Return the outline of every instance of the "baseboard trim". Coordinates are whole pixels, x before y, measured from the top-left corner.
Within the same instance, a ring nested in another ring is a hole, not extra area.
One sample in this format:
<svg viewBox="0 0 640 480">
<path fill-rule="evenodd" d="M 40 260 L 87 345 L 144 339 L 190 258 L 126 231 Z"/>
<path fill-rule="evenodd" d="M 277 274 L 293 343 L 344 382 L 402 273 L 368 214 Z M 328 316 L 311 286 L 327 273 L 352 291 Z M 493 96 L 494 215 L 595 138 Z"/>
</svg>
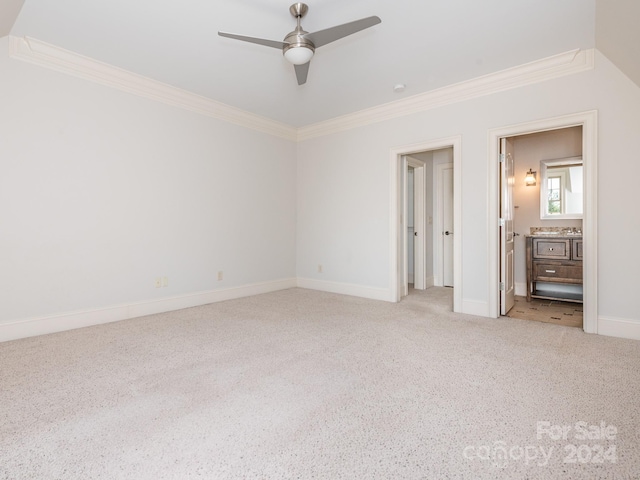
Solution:
<svg viewBox="0 0 640 480">
<path fill-rule="evenodd" d="M 252 284 L 224 289 L 200 292 L 146 301 L 95 309 L 76 311 L 41 317 L 23 319 L 0 325 L 0 342 L 64 331 L 96 325 L 124 320 L 142 316 L 166 312 L 260 294 L 296 287 L 296 278 L 290 278 L 267 282 Z"/>
<path fill-rule="evenodd" d="M 299 278 L 297 280 L 297 286 L 302 288 L 359 297 L 371 299 L 375 300 L 390 301 L 390 293 L 389 289 L 371 287 L 353 284 L 325 281 L 307 278 Z"/>
<path fill-rule="evenodd" d="M 489 317 L 489 310 L 487 302 L 474 300 L 463 300 L 462 305 L 462 309 L 461 313 L 472 315 L 485 317 Z"/>
<path fill-rule="evenodd" d="M 514 292 L 516 296 L 526 296 L 526 283 L 515 282 L 514 285 Z"/>
<path fill-rule="evenodd" d="M 597 333 L 601 335 L 623 338 L 638 340 L 640 340 L 640 320 L 624 319 L 612 317 L 599 317 L 598 320 Z"/>
<path fill-rule="evenodd" d="M 75 329 L 192 307 L 297 287 L 390 302 L 390 293 L 388 289 L 305 278 L 290 278 L 218 290 L 206 291 L 142 302 L 119 305 L 97 309 L 93 309 L 19 320 L 0 325 L 0 343 L 18 339 Z M 640 320 L 625 319 L 612 317 L 599 317 L 597 334 L 640 341 Z M 486 302 L 464 299 L 462 313 L 477 316 L 488 317 L 488 306 Z"/>
</svg>

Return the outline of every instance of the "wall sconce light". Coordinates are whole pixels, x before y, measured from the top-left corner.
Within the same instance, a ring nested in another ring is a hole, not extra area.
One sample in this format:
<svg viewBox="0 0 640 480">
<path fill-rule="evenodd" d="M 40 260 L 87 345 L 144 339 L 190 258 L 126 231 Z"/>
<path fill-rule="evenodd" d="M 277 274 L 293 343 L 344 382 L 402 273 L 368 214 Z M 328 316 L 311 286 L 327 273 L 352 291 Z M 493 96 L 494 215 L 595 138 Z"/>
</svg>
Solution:
<svg viewBox="0 0 640 480">
<path fill-rule="evenodd" d="M 536 172 L 534 171 L 530 168 L 528 172 L 526 173 L 525 182 L 526 186 L 535 186 L 536 184 Z"/>
</svg>

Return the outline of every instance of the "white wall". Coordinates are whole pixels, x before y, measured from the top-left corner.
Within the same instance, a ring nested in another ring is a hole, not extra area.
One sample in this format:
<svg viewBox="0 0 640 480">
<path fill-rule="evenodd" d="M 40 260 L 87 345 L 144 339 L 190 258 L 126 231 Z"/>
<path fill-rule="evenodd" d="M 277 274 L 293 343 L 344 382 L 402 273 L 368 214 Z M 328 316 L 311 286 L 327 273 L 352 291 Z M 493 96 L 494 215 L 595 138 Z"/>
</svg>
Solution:
<svg viewBox="0 0 640 480">
<path fill-rule="evenodd" d="M 463 302 L 488 311 L 488 271 L 488 238 L 487 141 L 489 129 L 594 109 L 599 110 L 598 307 L 600 320 L 625 322 L 637 329 L 640 324 L 635 300 L 640 253 L 635 244 L 640 228 L 635 209 L 640 162 L 634 161 L 640 127 L 640 89 L 603 56 L 596 54 L 596 69 L 303 141 L 297 144 L 14 60 L 0 57 L 0 167 L 0 292 L 0 327 L 35 318 L 51 323 L 67 312 L 91 312 L 119 305 L 134 306 L 153 301 L 288 279 L 320 280 L 322 288 L 390 299 L 390 149 L 462 135 L 462 270 L 461 291 Z M 169 287 L 156 289 L 153 283 L 156 276 L 169 276 Z M 216 282 L 216 271 L 224 270 L 224 281 Z M 7 51 L 6 39 L 0 39 L 0 51 Z"/>
<path fill-rule="evenodd" d="M 7 58 L 7 38 L 0 39 L 0 229 L 0 325 L 63 313 L 104 308 L 295 278 L 296 147 L 295 143 Z M 155 289 L 154 278 L 167 275 L 170 286 Z M 217 271 L 224 271 L 224 281 L 217 281 Z"/>
<path fill-rule="evenodd" d="M 595 0 L 595 32 L 596 48 L 604 54 L 638 85 L 640 85 L 640 65 L 637 54 L 637 47 L 640 43 L 640 31 L 637 27 L 637 20 L 640 16 L 640 3 L 636 0 Z"/>
<path fill-rule="evenodd" d="M 635 246 L 640 229 L 635 206 L 638 200 L 636 180 L 640 175 L 640 162 L 635 161 L 637 146 L 637 133 L 640 129 L 640 89 L 603 56 L 596 52 L 596 66 L 593 70 L 436 108 L 426 111 L 304 141 L 298 145 L 298 241 L 297 266 L 298 278 L 318 278 L 321 274 L 326 282 L 354 284 L 375 290 L 391 289 L 389 274 L 391 258 L 389 251 L 391 194 L 389 161 L 390 149 L 462 134 L 462 301 L 479 307 L 497 300 L 489 298 L 487 283 L 490 269 L 498 267 L 488 264 L 488 206 L 487 141 L 489 129 L 595 109 L 599 110 L 598 251 L 599 317 L 624 319 L 637 325 L 640 321 L 636 302 L 637 272 L 640 262 L 640 250 Z M 325 273 L 318 274 L 314 267 L 319 261 L 325 265 Z M 619 235 L 620 225 L 624 225 L 625 235 Z"/>
<path fill-rule="evenodd" d="M 24 0 L 3 0 L 0 4 L 0 38 L 9 34 L 14 23 L 19 14 L 24 3 Z"/>
<path fill-rule="evenodd" d="M 584 187 L 583 189 L 584 179 L 584 171 L 582 166 L 575 166 L 571 167 L 566 167 L 565 169 L 567 173 L 567 179 L 572 188 L 565 190 L 566 212 L 570 212 L 573 213 L 582 211 L 583 205 Z"/>
</svg>

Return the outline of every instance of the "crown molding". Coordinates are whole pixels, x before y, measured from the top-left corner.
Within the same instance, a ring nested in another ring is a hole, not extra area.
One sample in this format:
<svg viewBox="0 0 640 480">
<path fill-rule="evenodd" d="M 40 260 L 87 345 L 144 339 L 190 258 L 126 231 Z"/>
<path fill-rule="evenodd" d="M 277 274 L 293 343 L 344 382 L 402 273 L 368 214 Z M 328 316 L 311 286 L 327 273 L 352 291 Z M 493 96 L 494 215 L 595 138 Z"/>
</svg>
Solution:
<svg viewBox="0 0 640 480">
<path fill-rule="evenodd" d="M 293 127 L 142 76 L 29 37 L 9 36 L 9 53 L 10 57 L 124 91 L 136 95 L 218 119 L 250 129 L 292 141 L 303 141 L 436 108 L 447 105 L 593 69 L 595 53 L 594 49 L 583 50 L 577 49 L 452 85 L 300 128 Z"/>
<path fill-rule="evenodd" d="M 9 53 L 10 57 L 77 77 L 136 95 L 218 119 L 247 128 L 292 141 L 297 141 L 296 128 L 195 94 L 113 66 L 29 37 L 21 37 L 9 36 Z"/>
<path fill-rule="evenodd" d="M 404 116 L 463 101 L 504 91 L 593 69 L 595 53 L 594 49 L 584 50 L 577 49 L 504 70 L 399 100 L 307 126 L 298 128 L 298 142 Z"/>
</svg>

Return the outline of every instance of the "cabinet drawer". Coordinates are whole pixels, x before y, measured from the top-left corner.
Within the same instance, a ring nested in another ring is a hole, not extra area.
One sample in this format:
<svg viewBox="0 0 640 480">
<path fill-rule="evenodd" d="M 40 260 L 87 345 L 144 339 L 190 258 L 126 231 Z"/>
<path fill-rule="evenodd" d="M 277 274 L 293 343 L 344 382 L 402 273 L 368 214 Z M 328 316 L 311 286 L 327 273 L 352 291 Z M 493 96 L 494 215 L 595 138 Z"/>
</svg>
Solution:
<svg viewBox="0 0 640 480">
<path fill-rule="evenodd" d="M 533 244 L 533 257 L 536 258 L 559 259 L 570 259 L 570 254 L 571 252 L 569 239 L 561 240 L 534 239 Z"/>
<path fill-rule="evenodd" d="M 540 281 L 572 283 L 582 284 L 583 269 L 581 265 L 576 266 L 570 265 L 559 265 L 539 263 L 535 263 L 533 266 L 533 275 L 535 281 Z"/>
<path fill-rule="evenodd" d="M 575 260 L 582 260 L 583 258 L 583 243 L 582 239 L 573 239 L 572 242 L 572 259 Z"/>
</svg>

